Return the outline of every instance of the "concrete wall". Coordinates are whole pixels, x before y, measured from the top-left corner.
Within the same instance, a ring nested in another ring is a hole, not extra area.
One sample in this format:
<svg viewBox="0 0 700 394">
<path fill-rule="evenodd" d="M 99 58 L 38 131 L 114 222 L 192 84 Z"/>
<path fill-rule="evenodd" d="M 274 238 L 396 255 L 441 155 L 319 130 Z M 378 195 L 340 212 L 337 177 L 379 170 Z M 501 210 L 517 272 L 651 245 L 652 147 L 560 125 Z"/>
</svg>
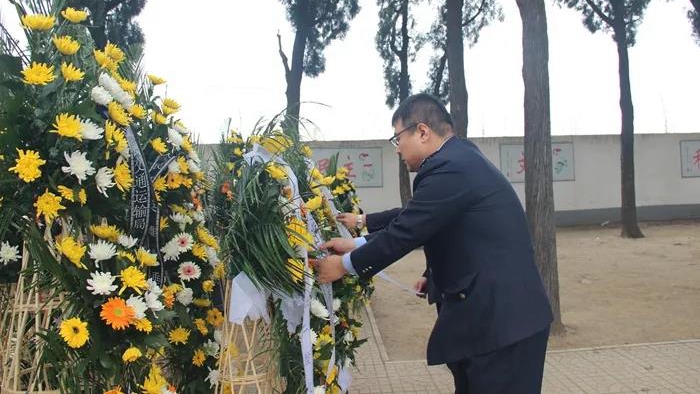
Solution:
<svg viewBox="0 0 700 394">
<path fill-rule="evenodd" d="M 619 221 L 620 191 L 620 144 L 618 135 L 591 135 L 587 136 L 553 136 L 553 143 L 566 142 L 573 144 L 574 180 L 554 182 L 555 207 L 557 214 L 557 222 L 562 225 L 600 223 L 606 221 Z M 700 218 L 700 177 L 682 178 L 681 173 L 680 140 L 700 140 L 700 133 L 688 134 L 641 134 L 635 136 L 635 162 L 637 203 L 640 220 L 658 220 L 688 218 Z M 393 148 L 387 140 L 366 140 L 362 141 L 313 141 L 308 144 L 313 148 L 357 148 L 378 147 L 382 149 L 383 188 L 357 188 L 364 210 L 371 212 L 398 206 L 400 202 L 398 191 L 398 159 Z M 493 163 L 500 167 L 500 145 L 505 144 L 522 144 L 522 138 L 518 137 L 470 138 Z M 524 183 L 516 182 L 512 185 L 524 204 Z"/>
</svg>

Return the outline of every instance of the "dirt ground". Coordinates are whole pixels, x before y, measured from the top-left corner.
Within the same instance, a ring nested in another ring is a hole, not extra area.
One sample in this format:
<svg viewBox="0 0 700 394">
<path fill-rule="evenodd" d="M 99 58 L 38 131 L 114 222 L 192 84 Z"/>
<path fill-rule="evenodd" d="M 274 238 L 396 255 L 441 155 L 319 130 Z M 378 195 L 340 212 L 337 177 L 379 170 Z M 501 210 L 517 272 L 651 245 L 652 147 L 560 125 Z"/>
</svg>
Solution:
<svg viewBox="0 0 700 394">
<path fill-rule="evenodd" d="M 700 338 L 700 222 L 646 223 L 640 224 L 646 238 L 634 240 L 619 238 L 619 227 L 588 227 L 562 228 L 557 231 L 558 262 L 562 319 L 566 327 L 566 334 L 550 338 L 549 349 L 562 349 Z M 435 307 L 387 282 L 377 277 L 375 293 L 371 305 L 390 360 L 412 360 L 425 358 L 425 347 L 436 316 Z M 385 271 L 390 277 L 410 287 L 424 269 L 423 251 L 415 251 Z"/>
</svg>

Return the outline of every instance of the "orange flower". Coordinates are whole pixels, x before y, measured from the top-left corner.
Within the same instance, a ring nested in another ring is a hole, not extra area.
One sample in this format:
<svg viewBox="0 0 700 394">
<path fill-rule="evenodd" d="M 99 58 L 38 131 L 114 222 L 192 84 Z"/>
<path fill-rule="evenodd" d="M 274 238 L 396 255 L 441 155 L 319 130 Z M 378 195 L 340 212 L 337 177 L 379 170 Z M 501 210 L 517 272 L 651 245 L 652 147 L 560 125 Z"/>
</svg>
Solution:
<svg viewBox="0 0 700 394">
<path fill-rule="evenodd" d="M 124 300 L 118 297 L 112 297 L 103 305 L 99 316 L 104 320 L 106 324 L 111 326 L 114 330 L 119 330 L 126 329 L 135 319 L 135 311 L 129 306 L 128 306 Z"/>
<path fill-rule="evenodd" d="M 104 392 L 104 394 L 124 394 L 121 390 L 121 386 L 116 386 L 116 387 L 108 391 Z"/>
</svg>

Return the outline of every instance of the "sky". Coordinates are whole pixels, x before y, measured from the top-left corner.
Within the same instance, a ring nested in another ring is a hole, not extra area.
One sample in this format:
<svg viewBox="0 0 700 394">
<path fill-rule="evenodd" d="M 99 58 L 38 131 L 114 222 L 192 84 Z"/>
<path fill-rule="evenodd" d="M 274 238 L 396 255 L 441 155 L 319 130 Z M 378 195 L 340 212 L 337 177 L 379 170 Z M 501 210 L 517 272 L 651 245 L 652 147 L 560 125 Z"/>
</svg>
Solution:
<svg viewBox="0 0 700 394">
<path fill-rule="evenodd" d="M 279 0 L 198 0 L 150 0 L 138 18 L 146 37 L 145 70 L 168 79 L 167 94 L 182 104 L 181 119 L 199 135 L 199 142 L 218 142 L 229 117 L 233 125 L 247 135 L 259 119 L 269 119 L 285 108 L 285 84 L 283 67 L 278 53 L 277 32 L 281 34 L 283 47 L 290 58 L 294 34 Z M 392 133 L 390 120 L 393 109 L 386 106 L 382 64 L 374 45 L 378 16 L 376 1 L 362 0 L 362 10 L 351 23 L 346 39 L 332 42 L 326 49 L 326 72 L 316 78 L 303 77 L 302 86 L 302 116 L 313 122 L 306 131 L 306 139 L 347 140 L 388 138 Z M 635 131 L 639 133 L 700 132 L 700 114 L 697 94 L 700 90 L 700 46 L 693 41 L 686 14 L 690 1 L 651 1 L 638 31 L 637 44 L 629 50 L 631 83 L 635 113 Z M 618 134 L 620 129 L 617 47 L 608 32 L 592 34 L 582 25 L 580 14 L 549 1 L 547 5 L 550 52 L 550 83 L 552 135 Z M 465 48 L 465 68 L 469 101 L 469 136 L 523 136 L 523 95 L 520 15 L 514 1 L 501 2 L 505 21 L 495 21 L 483 30 L 477 45 Z M 430 48 L 425 48 L 409 67 L 415 92 L 426 85 Z M 416 31 L 429 29 L 436 12 L 429 5 L 418 9 Z M 8 26 L 16 22 L 7 10 L 8 0 L 0 0 L 4 22 Z"/>
</svg>

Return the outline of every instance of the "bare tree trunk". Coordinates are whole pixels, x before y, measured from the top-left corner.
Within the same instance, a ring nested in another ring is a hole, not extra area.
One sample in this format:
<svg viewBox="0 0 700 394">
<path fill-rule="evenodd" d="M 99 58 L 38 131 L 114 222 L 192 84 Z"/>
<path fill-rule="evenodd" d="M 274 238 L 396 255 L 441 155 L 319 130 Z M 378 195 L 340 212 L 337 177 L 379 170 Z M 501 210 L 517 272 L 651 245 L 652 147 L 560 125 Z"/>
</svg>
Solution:
<svg viewBox="0 0 700 394">
<path fill-rule="evenodd" d="M 464 64 L 464 50 L 462 26 L 463 0 L 446 0 L 447 14 L 447 24 L 446 22 L 449 86 L 449 93 L 450 111 L 453 121 L 453 130 L 460 138 L 467 138 L 468 116 L 468 95 L 466 87 Z"/>
<path fill-rule="evenodd" d="M 535 258 L 551 303 L 554 319 L 551 329 L 554 334 L 563 332 L 560 308 L 559 295 L 558 268 L 556 246 L 556 235 L 554 221 L 553 181 L 550 115 L 550 98 L 548 64 L 548 42 L 546 12 L 543 0 L 516 0 L 521 15 L 523 30 L 522 40 L 523 48 L 524 114 L 524 137 L 526 210 L 534 245 Z"/>
<path fill-rule="evenodd" d="M 619 69 L 620 103 L 622 123 L 621 136 L 621 215 L 622 225 L 621 236 L 629 238 L 640 238 L 644 237 L 638 225 L 636 205 L 634 156 L 634 111 L 631 93 L 631 86 L 629 76 L 629 63 L 625 23 L 625 6 L 622 0 L 611 0 L 613 12 L 614 31 L 619 59 Z"/>
<path fill-rule="evenodd" d="M 408 22 L 409 18 L 408 11 L 408 1 L 403 1 L 401 5 L 401 13 L 402 23 L 401 32 L 402 40 L 400 62 L 399 100 L 401 102 L 408 97 L 410 89 L 410 82 L 408 70 L 408 55 L 409 47 Z M 399 158 L 399 189 L 402 205 L 405 206 L 412 196 L 410 178 L 407 167 L 401 158 Z"/>
<path fill-rule="evenodd" d="M 296 30 L 292 53 L 291 67 L 289 71 L 286 75 L 287 88 L 285 93 L 287 102 L 286 114 L 284 123 L 285 129 L 288 133 L 293 133 L 298 137 L 299 118 L 300 112 L 300 92 L 304 69 L 304 58 L 306 45 L 309 32 L 311 28 L 311 20 L 309 5 L 306 0 L 299 0 L 299 11 L 302 15 Z"/>
</svg>

